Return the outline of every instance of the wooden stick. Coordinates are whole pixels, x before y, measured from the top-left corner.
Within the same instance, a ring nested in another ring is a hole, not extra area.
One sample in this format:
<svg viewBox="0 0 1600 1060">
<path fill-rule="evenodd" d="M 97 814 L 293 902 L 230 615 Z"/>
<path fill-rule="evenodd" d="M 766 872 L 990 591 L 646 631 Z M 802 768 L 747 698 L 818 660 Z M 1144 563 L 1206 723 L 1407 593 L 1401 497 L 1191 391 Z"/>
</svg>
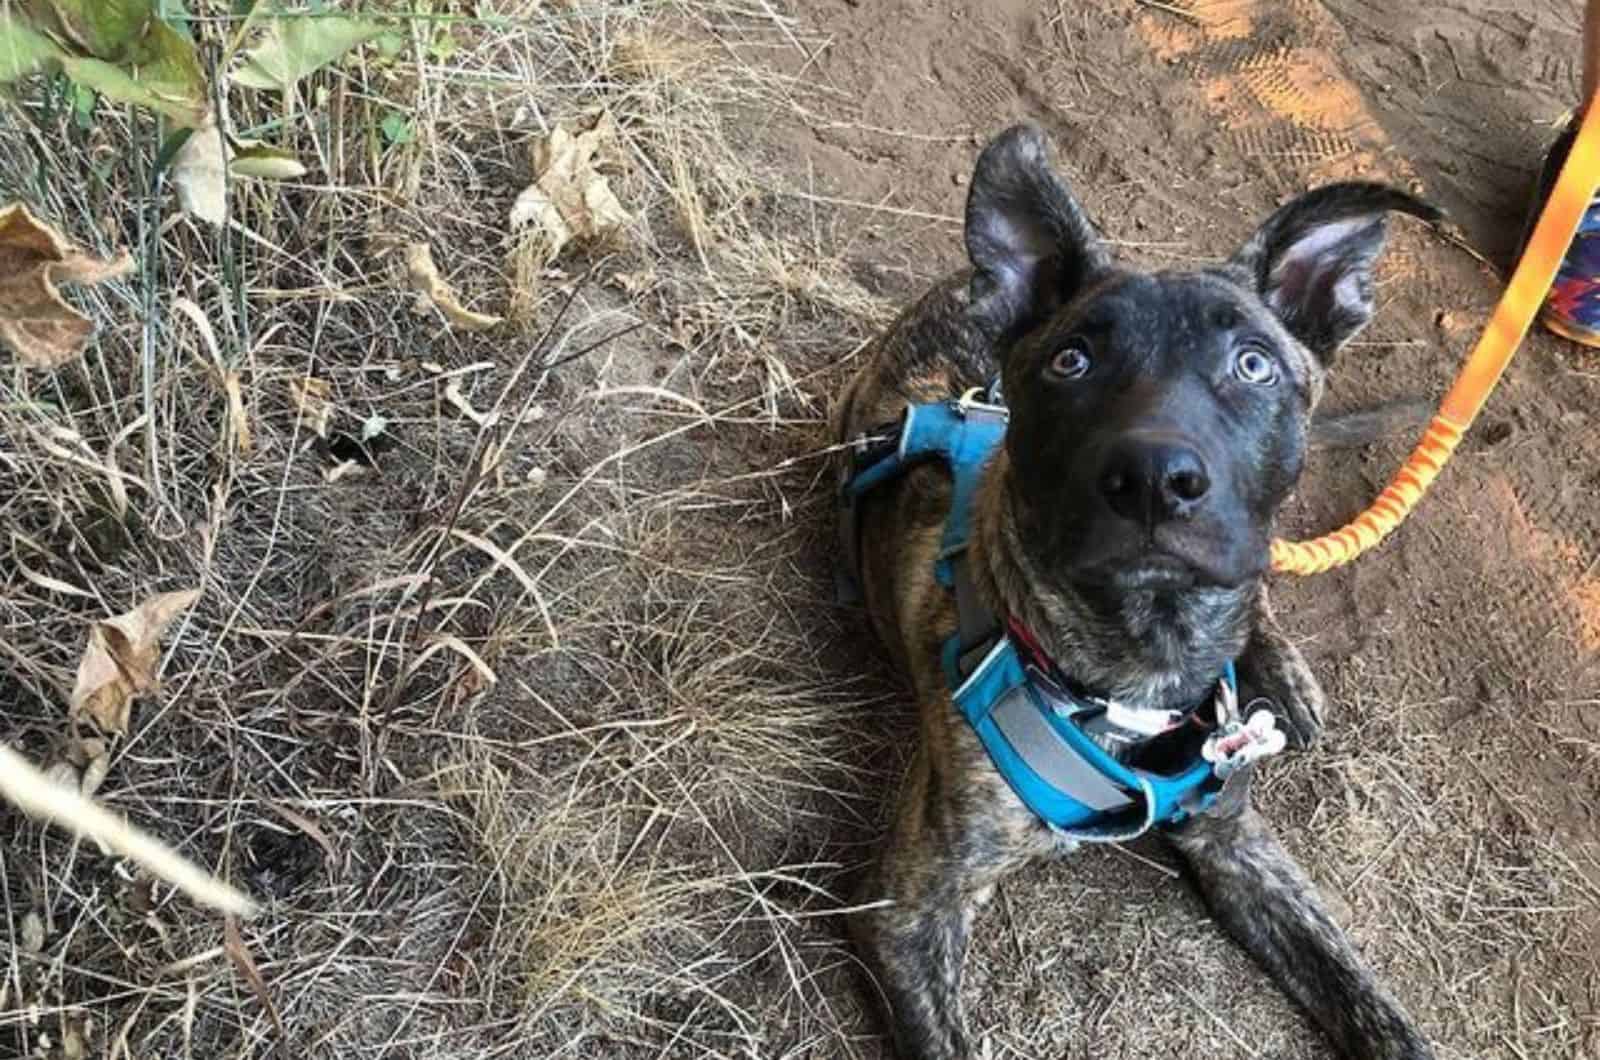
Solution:
<svg viewBox="0 0 1600 1060">
<path fill-rule="evenodd" d="M 245 918 L 255 915 L 256 906 L 247 896 L 187 860 L 159 840 L 139 830 L 71 788 L 52 781 L 25 758 L 5 745 L 0 743 L 0 794 L 31 816 L 44 819 L 73 830 L 134 861 L 158 877 L 179 888 L 197 902 Z"/>
</svg>

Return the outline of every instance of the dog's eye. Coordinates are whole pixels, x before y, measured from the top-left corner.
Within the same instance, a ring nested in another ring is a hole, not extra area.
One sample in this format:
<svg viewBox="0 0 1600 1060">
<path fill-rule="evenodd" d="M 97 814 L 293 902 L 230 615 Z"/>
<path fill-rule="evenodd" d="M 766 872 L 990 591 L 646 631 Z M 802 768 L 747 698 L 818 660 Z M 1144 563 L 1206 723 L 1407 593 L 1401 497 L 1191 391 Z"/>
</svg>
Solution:
<svg viewBox="0 0 1600 1060">
<path fill-rule="evenodd" d="M 1278 375 L 1277 365 L 1271 356 L 1263 350 L 1254 346 L 1247 346 L 1236 353 L 1233 364 L 1234 375 L 1243 382 L 1254 385 L 1269 385 L 1277 381 Z"/>
<path fill-rule="evenodd" d="M 1049 367 L 1051 374 L 1060 379 L 1072 380 L 1081 378 L 1087 374 L 1092 366 L 1091 358 L 1081 342 L 1071 341 L 1053 355 Z"/>
</svg>

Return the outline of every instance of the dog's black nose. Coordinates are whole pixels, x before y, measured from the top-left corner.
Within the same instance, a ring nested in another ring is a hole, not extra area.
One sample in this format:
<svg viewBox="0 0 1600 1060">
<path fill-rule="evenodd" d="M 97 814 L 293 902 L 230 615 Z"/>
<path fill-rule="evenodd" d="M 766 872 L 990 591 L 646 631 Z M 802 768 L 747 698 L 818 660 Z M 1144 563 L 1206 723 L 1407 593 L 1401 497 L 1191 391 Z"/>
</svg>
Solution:
<svg viewBox="0 0 1600 1060">
<path fill-rule="evenodd" d="M 1200 455 L 1186 446 L 1165 442 L 1125 439 L 1111 449 L 1102 468 L 1099 484 L 1101 492 L 1113 511 L 1127 519 L 1148 523 L 1182 517 L 1192 511 L 1210 490 L 1210 480 Z"/>
</svg>

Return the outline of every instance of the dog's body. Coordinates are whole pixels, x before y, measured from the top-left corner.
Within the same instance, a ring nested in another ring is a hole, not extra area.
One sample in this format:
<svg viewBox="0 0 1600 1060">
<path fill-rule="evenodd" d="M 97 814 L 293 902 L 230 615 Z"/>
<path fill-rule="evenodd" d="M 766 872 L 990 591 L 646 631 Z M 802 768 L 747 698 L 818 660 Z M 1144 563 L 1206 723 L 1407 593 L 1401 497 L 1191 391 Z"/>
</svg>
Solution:
<svg viewBox="0 0 1600 1060">
<path fill-rule="evenodd" d="M 1270 699 L 1298 745 L 1311 742 L 1321 722 L 1322 692 L 1295 648 L 1274 627 L 1262 582 L 1272 517 L 1298 476 L 1327 360 L 1371 315 L 1370 269 L 1382 247 L 1382 217 L 1391 208 L 1430 217 L 1431 209 L 1398 192 L 1362 184 L 1323 189 L 1283 208 L 1228 264 L 1188 273 L 1136 274 L 1112 266 L 1077 204 L 1050 171 L 1039 133 L 1019 126 L 983 151 L 969 198 L 966 239 L 974 269 L 940 283 L 878 340 L 836 408 L 835 437 L 845 442 L 893 421 L 910 405 L 948 400 L 1001 377 L 1011 419 L 1005 444 L 985 466 L 972 509 L 968 563 L 974 588 L 990 611 L 1031 629 L 1063 673 L 1122 704 L 1185 710 L 1207 697 L 1230 659 L 1249 693 Z M 953 596 L 933 575 L 953 491 L 948 470 L 924 464 L 870 495 L 860 510 L 858 572 L 865 605 L 877 634 L 910 681 L 920 710 L 920 742 L 885 853 L 865 886 L 854 932 L 889 1007 L 898 1052 L 907 1059 L 968 1057 L 959 991 L 971 920 L 1002 875 L 1033 858 L 1070 848 L 1019 800 L 953 702 L 939 653 L 958 624 Z M 1348 1058 L 1418 1060 L 1432 1055 L 1418 1029 L 1363 964 L 1308 882 L 1249 804 L 1247 770 L 1237 775 L 1207 812 L 1167 831 L 1218 921 L 1302 1005 Z"/>
</svg>

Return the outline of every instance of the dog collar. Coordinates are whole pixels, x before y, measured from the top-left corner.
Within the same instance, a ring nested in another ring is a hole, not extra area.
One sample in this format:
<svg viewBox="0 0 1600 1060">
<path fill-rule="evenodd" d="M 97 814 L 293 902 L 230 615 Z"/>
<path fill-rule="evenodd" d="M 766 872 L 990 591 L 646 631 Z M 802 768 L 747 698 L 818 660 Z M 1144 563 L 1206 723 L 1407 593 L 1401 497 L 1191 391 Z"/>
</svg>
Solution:
<svg viewBox="0 0 1600 1060">
<path fill-rule="evenodd" d="M 1074 718 L 1104 746 L 1111 748 L 1127 748 L 1172 732 L 1188 724 L 1209 725 L 1201 715 L 1201 703 L 1192 704 L 1187 710 L 1162 709 L 1134 706 L 1089 691 L 1066 675 L 1043 648 L 1039 639 L 1013 614 L 1005 622 L 1007 634 L 1015 641 L 1030 680 L 1055 713 Z"/>
<path fill-rule="evenodd" d="M 957 401 L 911 406 L 899 424 L 859 440 L 840 482 L 842 554 L 847 563 L 845 586 L 859 573 L 859 504 L 865 495 L 924 461 L 942 461 L 952 473 L 953 491 L 934 574 L 954 595 L 959 629 L 943 645 L 943 665 L 954 702 L 1017 797 L 1053 830 L 1071 840 L 1119 842 L 1158 826 L 1176 824 L 1211 805 L 1227 777 L 1242 766 L 1281 749 L 1285 743 L 1269 711 L 1256 711 L 1247 722 L 1239 716 L 1234 668 L 1229 662 L 1210 701 L 1214 728 L 1207 736 L 1184 741 L 1182 759 L 1159 770 L 1130 766 L 1109 749 L 1141 727 L 1161 726 L 1154 740 L 1202 715 L 1201 706 L 1171 716 L 1108 703 L 1080 694 L 1056 670 L 1031 634 L 1016 623 L 999 624 L 976 592 L 966 563 L 971 513 L 983 466 L 1003 442 L 1008 414 L 992 387 L 988 394 L 975 390 Z"/>
</svg>

